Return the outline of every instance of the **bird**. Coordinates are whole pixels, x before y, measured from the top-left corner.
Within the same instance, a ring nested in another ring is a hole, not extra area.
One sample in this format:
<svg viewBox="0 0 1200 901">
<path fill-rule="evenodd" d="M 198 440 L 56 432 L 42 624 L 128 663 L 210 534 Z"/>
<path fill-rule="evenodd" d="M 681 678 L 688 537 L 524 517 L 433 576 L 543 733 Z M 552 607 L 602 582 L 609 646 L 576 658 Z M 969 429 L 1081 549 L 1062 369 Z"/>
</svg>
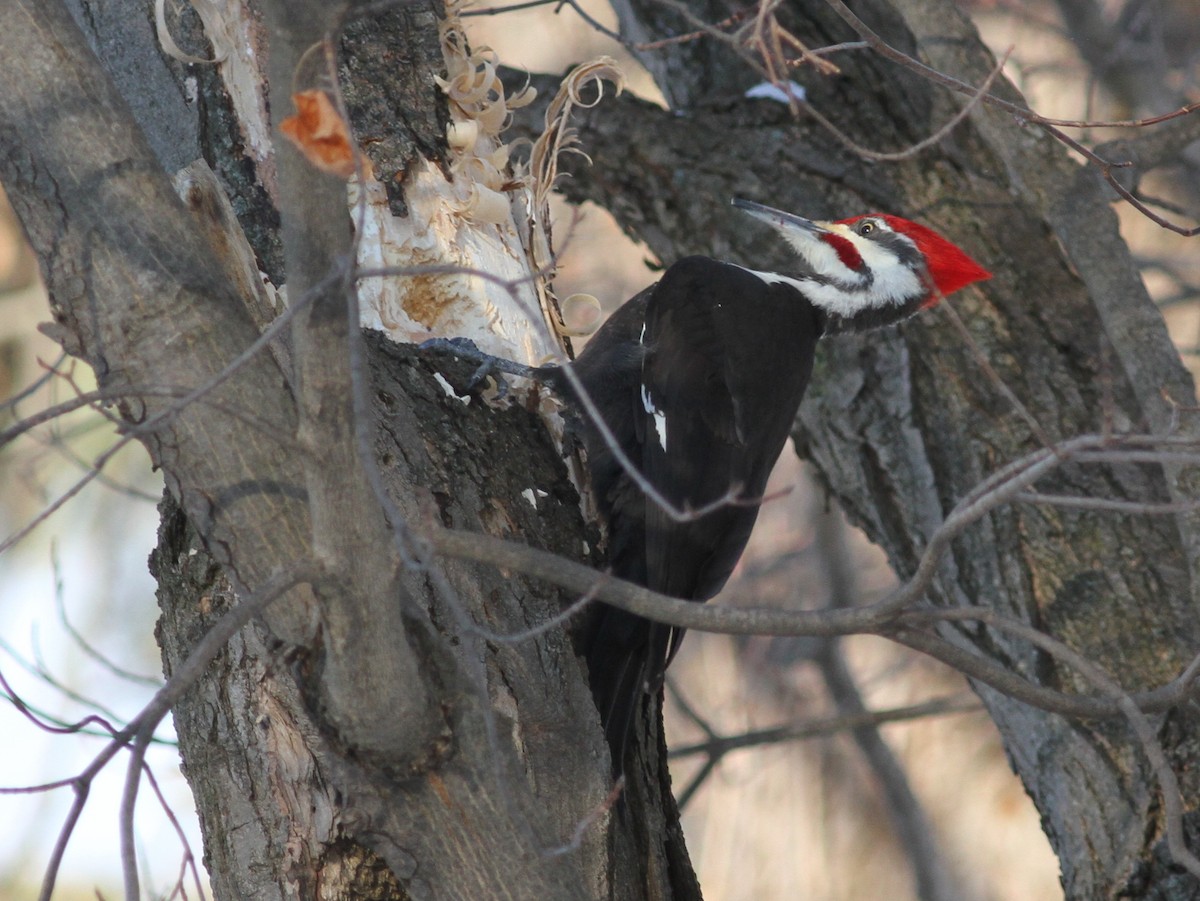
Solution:
<svg viewBox="0 0 1200 901">
<path fill-rule="evenodd" d="M 834 221 L 818 221 L 735 197 L 733 206 L 772 228 L 796 254 L 787 273 L 761 271 L 703 256 L 688 256 L 667 267 L 660 279 L 617 308 L 573 362 L 530 369 L 489 357 L 501 371 L 535 377 L 575 407 L 594 497 L 607 530 L 611 574 L 671 597 L 704 602 L 721 591 L 743 553 L 759 511 L 769 475 L 788 438 L 811 375 L 817 344 L 822 335 L 881 327 L 901 321 L 991 274 L 953 243 L 928 227 L 891 214 L 872 213 Z M 602 604 L 579 641 L 616 775 L 623 771 L 635 717 L 646 698 L 658 692 L 684 631 Z"/>
</svg>

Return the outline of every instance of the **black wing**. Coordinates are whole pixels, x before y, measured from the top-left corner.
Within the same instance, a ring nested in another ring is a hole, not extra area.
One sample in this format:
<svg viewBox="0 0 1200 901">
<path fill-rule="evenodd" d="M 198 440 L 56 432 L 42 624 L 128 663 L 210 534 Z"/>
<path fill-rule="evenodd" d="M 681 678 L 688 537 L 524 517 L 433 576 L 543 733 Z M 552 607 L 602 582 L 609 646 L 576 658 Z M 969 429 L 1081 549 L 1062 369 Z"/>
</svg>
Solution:
<svg viewBox="0 0 1200 901">
<path fill-rule="evenodd" d="M 643 342 L 646 347 L 638 402 L 647 401 L 641 412 L 641 461 L 646 478 L 677 508 L 697 511 L 718 504 L 717 509 L 679 521 L 657 504 L 646 502 L 647 587 L 674 596 L 705 601 L 721 589 L 738 561 L 756 519 L 766 481 L 789 434 L 810 375 L 823 318 L 791 284 L 770 282 L 742 268 L 699 257 L 685 259 L 670 269 L 648 301 Z"/>
<path fill-rule="evenodd" d="M 594 487 L 609 522 L 611 560 L 615 574 L 671 596 L 704 601 L 719 591 L 737 563 L 754 524 L 765 483 L 789 433 L 810 374 L 815 347 L 824 319 L 794 287 L 709 258 L 691 257 L 671 266 L 657 285 L 628 302 L 604 327 L 614 331 L 583 353 L 576 365 L 618 443 L 646 478 L 677 511 L 717 507 L 705 513 L 677 518 L 645 495 L 604 444 L 594 427 L 585 430 Z M 592 685 L 613 754 L 615 769 L 620 769 L 633 716 L 644 693 L 656 690 L 683 632 L 610 608 L 604 608 L 587 649 Z"/>
</svg>

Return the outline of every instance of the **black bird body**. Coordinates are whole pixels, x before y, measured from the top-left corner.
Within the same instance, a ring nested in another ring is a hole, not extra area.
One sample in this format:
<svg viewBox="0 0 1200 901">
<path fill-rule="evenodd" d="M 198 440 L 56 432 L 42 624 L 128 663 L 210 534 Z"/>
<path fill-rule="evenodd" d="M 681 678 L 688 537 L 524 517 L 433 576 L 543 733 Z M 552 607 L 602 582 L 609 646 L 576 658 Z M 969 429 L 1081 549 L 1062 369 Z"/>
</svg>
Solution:
<svg viewBox="0 0 1200 901">
<path fill-rule="evenodd" d="M 628 475 L 599 428 L 584 417 L 584 436 L 593 490 L 608 524 L 610 566 L 617 576 L 674 597 L 705 601 L 719 592 L 737 564 L 755 522 L 767 479 L 786 441 L 810 375 L 816 344 L 824 329 L 825 316 L 785 283 L 767 284 L 757 275 L 735 265 L 699 256 L 682 259 L 667 270 L 660 282 L 636 296 L 614 313 L 573 365 L 616 443 L 675 511 L 667 511 Z M 645 689 L 656 687 L 682 635 L 679 631 L 606 606 L 595 623 L 586 648 L 593 690 L 615 756 L 621 756 L 633 713 Z"/>
<path fill-rule="evenodd" d="M 608 525 L 610 566 L 617 576 L 674 597 L 705 602 L 719 592 L 737 564 L 756 520 L 767 479 L 788 437 L 810 377 L 818 340 L 830 330 L 855 330 L 894 323 L 988 273 L 956 247 L 926 227 L 881 214 L 822 224 L 742 200 L 734 204 L 772 226 L 798 253 L 794 270 L 786 275 L 758 272 L 697 255 L 669 266 L 659 282 L 635 296 L 613 314 L 571 365 L 604 423 L 604 430 L 586 415 L 580 416 L 593 490 Z M 617 772 L 622 769 L 633 719 L 644 697 L 657 690 L 683 632 L 604 606 L 583 639 L 590 679 Z M 614 443 L 662 499 L 648 496 L 611 449 Z M 561 393 L 574 394 L 568 380 L 548 366 L 540 371 Z"/>
<path fill-rule="evenodd" d="M 585 439 L 593 488 L 611 529 L 610 562 L 616 575 L 671 596 L 701 600 L 715 596 L 732 572 L 755 520 L 766 480 L 787 438 L 810 375 L 816 342 L 822 334 L 825 317 L 784 284 L 766 286 L 758 276 L 737 266 L 698 256 L 681 260 L 666 271 L 662 280 L 621 307 L 573 365 L 618 445 L 677 512 L 717 506 L 705 514 L 676 519 L 629 478 L 597 427 L 585 419 Z"/>
<path fill-rule="evenodd" d="M 575 404 L 594 493 L 608 527 L 610 564 L 614 575 L 670 596 L 704 602 L 720 591 L 738 562 L 756 519 L 768 476 L 787 439 L 812 372 L 816 344 L 823 334 L 893 324 L 989 273 L 949 241 L 924 226 L 894 216 L 873 214 L 832 222 L 818 222 L 737 199 L 733 204 L 772 227 L 798 254 L 789 274 L 759 272 L 705 257 L 688 257 L 667 268 L 661 279 L 619 308 L 568 366 L 600 417 L 590 417 L 564 367 L 546 366 L 533 370 L 493 357 L 484 367 L 540 379 Z M 683 633 L 605 605 L 582 638 L 592 687 L 617 772 L 623 769 L 630 727 L 644 697 L 657 690 Z M 634 469 L 659 497 L 647 493 L 630 469 Z M 630 466 L 622 464 L 613 447 L 619 447 Z"/>
</svg>

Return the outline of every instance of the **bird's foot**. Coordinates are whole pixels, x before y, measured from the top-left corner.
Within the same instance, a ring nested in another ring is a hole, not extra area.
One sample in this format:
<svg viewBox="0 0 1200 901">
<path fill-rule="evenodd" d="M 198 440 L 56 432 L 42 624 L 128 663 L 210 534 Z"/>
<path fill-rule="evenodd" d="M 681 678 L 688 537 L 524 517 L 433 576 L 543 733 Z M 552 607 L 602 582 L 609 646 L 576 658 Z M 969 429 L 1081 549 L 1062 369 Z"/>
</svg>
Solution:
<svg viewBox="0 0 1200 901">
<path fill-rule="evenodd" d="M 532 379 L 538 379 L 538 373 L 534 368 L 499 357 L 488 354 L 480 350 L 473 340 L 463 337 L 428 339 L 419 346 L 422 352 L 437 351 L 448 353 L 465 360 L 478 363 L 478 367 L 468 380 L 464 389 L 468 393 L 476 390 L 489 376 L 494 378 L 497 387 L 498 397 L 504 397 L 508 389 L 507 381 L 498 377 L 501 373 Z"/>
</svg>

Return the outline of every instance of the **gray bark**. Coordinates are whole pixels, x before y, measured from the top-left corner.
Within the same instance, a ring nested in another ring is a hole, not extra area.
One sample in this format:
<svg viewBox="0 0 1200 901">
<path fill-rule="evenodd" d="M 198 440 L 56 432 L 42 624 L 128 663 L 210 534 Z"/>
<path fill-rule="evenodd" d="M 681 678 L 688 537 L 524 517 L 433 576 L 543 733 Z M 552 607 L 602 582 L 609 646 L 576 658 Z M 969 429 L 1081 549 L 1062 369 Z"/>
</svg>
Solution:
<svg viewBox="0 0 1200 901">
<path fill-rule="evenodd" d="M 207 862 L 219 898 L 312 898 L 327 890 L 335 897 L 587 898 L 606 895 L 603 833 L 586 832 L 581 850 L 555 855 L 551 849 L 571 843 L 573 829 L 604 796 L 602 740 L 578 660 L 561 628 L 516 644 L 485 642 L 456 628 L 455 617 L 470 612 L 498 635 L 533 628 L 551 618 L 566 600 L 555 591 L 484 568 L 466 566 L 444 570 L 462 610 L 438 608 L 421 648 L 426 680 L 438 689 L 447 725 L 424 759 L 405 772 L 371 764 L 329 730 L 324 710 L 303 695 L 319 683 L 320 652 L 281 646 L 264 624 L 244 630 L 174 713 L 183 755 L 205 829 Z M 426 506 L 412 517 L 431 516 L 462 529 L 524 535 L 531 544 L 578 557 L 579 505 L 539 419 L 516 406 L 502 414 L 448 397 L 432 376 L 440 367 L 454 383 L 464 382 L 471 369 L 423 359 L 371 338 L 372 393 L 379 401 L 373 441 L 398 504 Z M 172 501 L 167 501 L 155 566 L 163 611 L 161 632 L 168 675 L 200 634 L 234 599 L 227 582 Z M 531 476 L 552 487 L 535 512 L 520 495 Z M 393 712 L 373 702 L 392 689 L 381 681 L 361 708 L 385 720 Z M 408 574 L 410 589 L 436 572 Z M 489 716 L 480 715 L 480 695 L 490 697 Z"/>
<path fill-rule="evenodd" d="M 609 765 L 584 674 L 561 625 L 512 643 L 502 636 L 539 627 L 571 600 L 553 588 L 465 563 L 435 561 L 414 535 L 428 518 L 470 531 L 516 537 L 573 559 L 597 540 L 539 419 L 516 406 L 501 414 L 448 397 L 432 376 L 433 365 L 378 346 L 355 357 L 346 318 L 318 304 L 291 345 L 251 353 L 264 310 L 222 209 L 193 170 L 185 207 L 118 90 L 60 3 L 11 3 L 0 10 L 0 37 L 11 65 L 0 113 L 0 174 L 42 263 L 56 321 L 49 331 L 86 362 L 165 474 L 170 494 L 155 563 L 164 613 L 159 632 L 168 674 L 174 673 L 215 617 L 286 572 L 302 574 L 305 583 L 275 601 L 240 635 L 173 711 L 204 828 L 207 861 L 218 898 L 406 897 L 517 898 L 664 897 L 680 868 L 656 849 L 646 853 L 608 811 Z M 235 189 L 233 205 L 267 271 L 300 270 L 314 259 L 291 255 L 307 246 L 331 260 L 330 250 L 294 224 L 283 254 L 260 174 L 239 165 L 229 107 L 210 80 L 203 110 L 213 169 Z M 377 453 L 392 510 L 362 488 L 350 404 L 353 379 L 374 404 L 366 422 L 367 453 Z M 404 46 L 437 52 L 431 8 L 422 7 L 368 23 Z M 428 80 L 416 98 L 391 83 L 375 87 L 441 138 Z M 278 183 L 298 197 L 315 186 L 299 170 Z M 323 383 L 322 355 L 331 351 L 344 383 Z M 423 146 L 415 126 L 388 148 Z M 532 486 L 545 491 L 535 512 L 522 494 Z M 212 385 L 199 401 L 179 404 L 180 395 Z M 467 374 L 442 361 L 449 378 L 464 383 Z"/>
</svg>

